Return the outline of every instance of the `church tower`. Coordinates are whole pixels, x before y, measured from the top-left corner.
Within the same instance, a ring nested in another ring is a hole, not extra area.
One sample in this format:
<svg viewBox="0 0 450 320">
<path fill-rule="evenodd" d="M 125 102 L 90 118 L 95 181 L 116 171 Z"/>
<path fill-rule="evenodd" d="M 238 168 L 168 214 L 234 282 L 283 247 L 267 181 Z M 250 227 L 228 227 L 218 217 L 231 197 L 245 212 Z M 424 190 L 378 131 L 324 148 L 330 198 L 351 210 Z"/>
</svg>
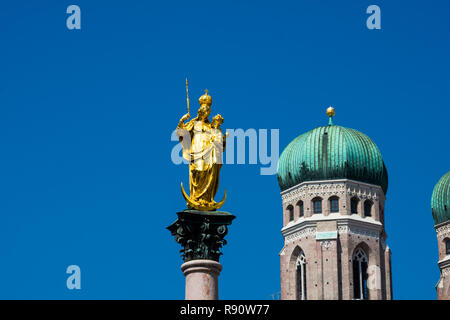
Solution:
<svg viewBox="0 0 450 320">
<path fill-rule="evenodd" d="M 384 226 L 385 197 L 388 185 L 387 171 L 380 152 L 372 140 L 361 132 L 333 124 L 334 109 L 330 106 L 327 110 L 329 125 L 321 126 L 303 134 L 292 141 L 281 154 L 278 165 L 277 174 L 281 192 L 283 211 L 283 227 L 281 231 L 284 238 L 284 246 L 280 252 L 281 274 L 281 299 L 315 300 L 360 299 L 392 299 L 391 262 L 391 252 L 386 243 L 387 236 Z"/>
<path fill-rule="evenodd" d="M 438 264 L 440 271 L 440 278 L 436 286 L 438 300 L 450 300 L 450 172 L 447 172 L 437 183 L 433 191 L 431 202 L 432 213 L 436 230 L 438 243 L 439 259 Z"/>
</svg>

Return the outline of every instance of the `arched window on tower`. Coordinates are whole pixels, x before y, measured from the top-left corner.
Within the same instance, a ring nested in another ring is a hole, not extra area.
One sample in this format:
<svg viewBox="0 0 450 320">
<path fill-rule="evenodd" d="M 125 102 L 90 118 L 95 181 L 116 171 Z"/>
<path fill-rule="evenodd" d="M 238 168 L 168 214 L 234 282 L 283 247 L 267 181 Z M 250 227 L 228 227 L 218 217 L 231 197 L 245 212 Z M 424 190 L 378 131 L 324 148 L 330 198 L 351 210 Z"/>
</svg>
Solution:
<svg viewBox="0 0 450 320">
<path fill-rule="evenodd" d="M 356 197 L 352 197 L 351 200 L 351 214 L 357 214 L 358 212 L 358 207 L 359 199 Z"/>
<path fill-rule="evenodd" d="M 450 240 L 448 237 L 445 241 L 446 255 L 450 255 Z"/>
<path fill-rule="evenodd" d="M 289 205 L 287 208 L 288 213 L 289 221 L 293 221 L 294 219 L 294 209 L 292 205 Z"/>
<path fill-rule="evenodd" d="M 368 277 L 367 273 L 368 263 L 368 259 L 366 253 L 359 247 L 355 252 L 353 256 L 353 283 L 354 299 L 363 300 L 368 299 L 367 279 Z"/>
<path fill-rule="evenodd" d="M 298 211 L 299 213 L 299 217 L 303 217 L 304 215 L 304 207 L 303 200 L 302 202 L 301 200 L 297 202 Z"/>
<path fill-rule="evenodd" d="M 312 200 L 313 204 L 313 212 L 314 214 L 318 214 L 322 213 L 322 199 L 320 198 L 315 198 Z"/>
<path fill-rule="evenodd" d="M 371 215 L 372 205 L 373 205 L 372 201 L 368 200 L 367 199 L 364 203 L 364 216 L 366 217 L 370 217 Z"/>
<path fill-rule="evenodd" d="M 331 196 L 329 200 L 330 204 L 330 211 L 331 213 L 335 213 L 339 212 L 339 198 L 337 196 L 333 196 L 332 198 Z"/>
<path fill-rule="evenodd" d="M 299 300 L 306 300 L 306 258 L 303 251 L 301 251 L 299 256 L 296 262 L 296 299 Z"/>
</svg>

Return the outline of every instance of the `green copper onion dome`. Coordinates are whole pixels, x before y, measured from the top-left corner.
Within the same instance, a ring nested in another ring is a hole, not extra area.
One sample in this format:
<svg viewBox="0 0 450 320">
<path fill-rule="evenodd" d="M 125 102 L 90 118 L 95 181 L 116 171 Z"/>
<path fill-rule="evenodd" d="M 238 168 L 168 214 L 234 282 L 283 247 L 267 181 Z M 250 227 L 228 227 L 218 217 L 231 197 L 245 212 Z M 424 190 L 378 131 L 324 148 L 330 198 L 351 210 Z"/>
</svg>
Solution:
<svg viewBox="0 0 450 320">
<path fill-rule="evenodd" d="M 329 125 L 318 127 L 297 137 L 283 151 L 279 159 L 277 171 L 278 182 L 282 191 L 305 181 L 312 181 L 347 178 L 380 186 L 386 195 L 388 184 L 387 171 L 379 149 L 369 137 L 356 130 L 334 125 L 332 119 L 334 115 L 334 107 L 327 108 L 327 113 L 330 118 Z"/>
<path fill-rule="evenodd" d="M 439 180 L 434 189 L 431 200 L 431 205 L 433 218 L 436 225 L 450 220 L 450 170 Z"/>
</svg>

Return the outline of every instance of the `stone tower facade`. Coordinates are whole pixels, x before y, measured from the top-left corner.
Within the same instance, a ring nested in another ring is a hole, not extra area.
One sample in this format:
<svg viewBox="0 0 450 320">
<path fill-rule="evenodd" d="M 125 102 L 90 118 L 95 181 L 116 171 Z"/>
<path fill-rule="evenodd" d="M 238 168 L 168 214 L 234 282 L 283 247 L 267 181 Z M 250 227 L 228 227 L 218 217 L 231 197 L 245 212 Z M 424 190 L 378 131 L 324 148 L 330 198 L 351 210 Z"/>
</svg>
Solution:
<svg viewBox="0 0 450 320">
<path fill-rule="evenodd" d="M 436 286 L 437 294 L 437 298 L 440 300 L 450 300 L 450 221 L 446 221 L 446 222 L 440 225 L 435 226 L 438 241 L 439 259 L 438 265 L 440 270 L 440 278 Z"/>
<path fill-rule="evenodd" d="M 329 300 L 346 299 L 392 299 L 391 264 L 391 252 L 386 243 L 387 237 L 384 226 L 384 210 L 385 196 L 383 190 L 378 186 L 346 179 L 304 182 L 281 193 L 283 206 L 283 223 L 282 234 L 284 238 L 284 246 L 280 253 L 281 265 L 281 299 L 296 299 L 300 300 L 325 299 Z"/>
<path fill-rule="evenodd" d="M 434 188 L 431 200 L 431 206 L 435 229 L 437 234 L 439 258 L 438 262 L 438 266 L 440 270 L 440 278 L 436 286 L 437 296 L 438 300 L 450 300 L 450 170 L 440 179 Z"/>
<path fill-rule="evenodd" d="M 386 243 L 387 235 L 385 229 L 385 197 L 388 186 L 388 177 L 386 168 L 379 149 L 369 137 L 357 130 L 335 125 L 332 118 L 335 114 L 334 108 L 330 107 L 326 112 L 330 118 L 327 126 L 321 126 L 300 135 L 289 143 L 282 153 L 278 162 L 277 177 L 281 192 L 283 211 L 283 226 L 281 231 L 284 238 L 284 246 L 280 253 L 281 279 L 281 299 L 313 300 L 366 299 L 376 300 L 392 299 L 391 262 L 391 252 Z"/>
</svg>

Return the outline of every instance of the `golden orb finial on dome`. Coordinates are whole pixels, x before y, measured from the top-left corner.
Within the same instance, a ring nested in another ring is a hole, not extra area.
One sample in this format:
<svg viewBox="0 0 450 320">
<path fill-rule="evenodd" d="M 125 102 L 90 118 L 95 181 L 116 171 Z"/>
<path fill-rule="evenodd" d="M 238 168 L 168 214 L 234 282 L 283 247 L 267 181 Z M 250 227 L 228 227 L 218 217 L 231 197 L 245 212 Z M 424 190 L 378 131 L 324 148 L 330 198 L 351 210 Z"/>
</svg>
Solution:
<svg viewBox="0 0 450 320">
<path fill-rule="evenodd" d="M 333 125 L 332 118 L 335 114 L 335 109 L 331 106 L 327 108 L 326 113 L 329 117 L 329 125 Z"/>
<path fill-rule="evenodd" d="M 335 114 L 335 110 L 331 105 L 328 109 L 327 107 L 326 113 L 329 117 L 333 117 Z"/>
<path fill-rule="evenodd" d="M 199 98 L 199 102 L 201 106 L 205 105 L 210 106 L 212 105 L 212 98 L 209 94 L 208 96 L 208 91 L 206 88 L 205 92 L 206 93 Z"/>
</svg>

